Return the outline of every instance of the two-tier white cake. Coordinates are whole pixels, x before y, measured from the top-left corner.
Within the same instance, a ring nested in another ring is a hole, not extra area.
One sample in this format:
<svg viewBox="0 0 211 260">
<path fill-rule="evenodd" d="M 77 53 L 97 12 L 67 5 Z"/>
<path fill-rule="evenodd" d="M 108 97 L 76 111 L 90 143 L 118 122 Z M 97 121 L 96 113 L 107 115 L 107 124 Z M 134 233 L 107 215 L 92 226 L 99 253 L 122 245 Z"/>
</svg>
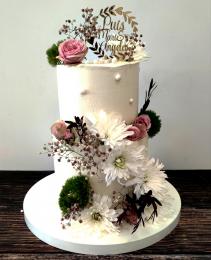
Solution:
<svg viewBox="0 0 211 260">
<path fill-rule="evenodd" d="M 145 100 L 143 106 L 139 109 L 139 98 L 144 93 L 143 88 L 139 93 L 139 75 L 140 63 L 146 56 L 142 35 L 138 33 L 138 25 L 132 13 L 114 5 L 100 10 L 97 15 L 92 8 L 82 9 L 82 16 L 84 23 L 77 25 L 75 20 L 66 20 L 59 32 L 64 38 L 47 50 L 48 61 L 52 65 L 57 67 L 57 79 L 60 119 L 51 126 L 52 140 L 44 146 L 44 152 L 54 157 L 55 173 L 45 178 L 33 186 L 27 194 L 24 203 L 24 213 L 26 222 L 31 231 L 42 240 L 52 245 L 65 250 L 81 253 L 92 254 L 113 254 L 127 252 L 143 248 L 157 242 L 169 233 L 178 223 L 181 204 L 179 196 L 173 186 L 166 181 L 167 176 L 163 169 L 164 165 L 160 161 L 150 157 L 148 149 L 148 139 L 153 137 L 160 131 L 161 125 L 160 117 L 153 111 L 149 109 L 152 94 L 157 86 L 152 78 L 145 94 Z M 96 60 L 89 60 L 88 50 L 96 55 Z"/>
</svg>

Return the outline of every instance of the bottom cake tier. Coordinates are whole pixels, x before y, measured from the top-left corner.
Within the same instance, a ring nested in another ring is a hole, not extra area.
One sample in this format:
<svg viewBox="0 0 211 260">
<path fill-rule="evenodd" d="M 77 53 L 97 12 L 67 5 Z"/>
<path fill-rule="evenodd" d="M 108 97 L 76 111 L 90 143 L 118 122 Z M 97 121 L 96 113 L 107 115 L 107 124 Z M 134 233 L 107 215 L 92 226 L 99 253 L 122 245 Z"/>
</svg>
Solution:
<svg viewBox="0 0 211 260">
<path fill-rule="evenodd" d="M 41 240 L 52 246 L 68 251 L 85 254 L 100 255 L 116 254 L 129 252 L 141 249 L 149 246 L 159 241 L 171 232 L 176 226 L 179 220 L 181 205 L 180 196 L 174 187 L 168 182 L 166 182 L 166 199 L 161 203 L 163 204 L 162 208 L 154 222 L 147 222 L 145 226 L 140 225 L 136 232 L 132 234 L 132 227 L 126 223 L 122 224 L 121 228 L 119 233 L 105 234 L 100 234 L 96 232 L 91 234 L 90 231 L 83 224 L 76 221 L 72 223 L 70 227 L 63 229 L 61 223 L 61 211 L 58 204 L 58 200 L 61 189 L 67 177 L 58 172 L 50 175 L 37 182 L 28 192 L 25 197 L 23 205 L 24 215 L 26 223 L 31 232 Z"/>
</svg>

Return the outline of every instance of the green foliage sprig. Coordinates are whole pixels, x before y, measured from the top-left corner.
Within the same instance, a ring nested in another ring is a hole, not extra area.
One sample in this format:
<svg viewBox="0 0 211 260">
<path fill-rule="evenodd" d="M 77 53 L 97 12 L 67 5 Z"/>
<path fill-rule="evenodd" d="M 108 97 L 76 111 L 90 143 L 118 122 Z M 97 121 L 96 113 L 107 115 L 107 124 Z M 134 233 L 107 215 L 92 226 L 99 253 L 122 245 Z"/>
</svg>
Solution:
<svg viewBox="0 0 211 260">
<path fill-rule="evenodd" d="M 77 203 L 80 208 L 84 208 L 88 203 L 90 198 L 91 188 L 87 177 L 82 175 L 78 176 L 75 176 L 68 179 L 65 183 L 60 193 L 59 200 L 59 204 L 60 208 L 64 214 L 68 213 L 70 209 L 70 207 Z"/>
<path fill-rule="evenodd" d="M 49 64 L 53 66 L 53 67 L 59 64 L 60 62 L 61 61 L 57 58 L 59 54 L 58 48 L 58 44 L 54 44 L 48 49 L 47 49 L 46 53 Z"/>
</svg>

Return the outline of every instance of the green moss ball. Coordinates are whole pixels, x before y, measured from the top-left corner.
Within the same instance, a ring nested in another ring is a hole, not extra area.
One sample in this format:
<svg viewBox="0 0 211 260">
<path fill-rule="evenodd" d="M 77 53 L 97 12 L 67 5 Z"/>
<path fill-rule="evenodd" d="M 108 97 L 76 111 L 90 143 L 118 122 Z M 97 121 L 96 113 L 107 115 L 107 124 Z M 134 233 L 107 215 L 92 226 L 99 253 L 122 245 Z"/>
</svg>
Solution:
<svg viewBox="0 0 211 260">
<path fill-rule="evenodd" d="M 159 134 L 159 132 L 161 128 L 161 121 L 160 116 L 155 113 L 155 112 L 151 110 L 147 110 L 143 113 L 146 114 L 150 117 L 151 123 L 151 127 L 148 132 L 148 134 L 150 138 L 154 137 L 158 132 Z"/>
<path fill-rule="evenodd" d="M 59 200 L 59 204 L 60 208 L 64 214 L 68 213 L 70 207 L 76 203 L 78 204 L 80 208 L 83 208 L 88 204 L 90 195 L 90 185 L 87 177 L 85 176 L 75 176 L 70 178 L 65 182 L 65 183 L 60 193 Z"/>
</svg>

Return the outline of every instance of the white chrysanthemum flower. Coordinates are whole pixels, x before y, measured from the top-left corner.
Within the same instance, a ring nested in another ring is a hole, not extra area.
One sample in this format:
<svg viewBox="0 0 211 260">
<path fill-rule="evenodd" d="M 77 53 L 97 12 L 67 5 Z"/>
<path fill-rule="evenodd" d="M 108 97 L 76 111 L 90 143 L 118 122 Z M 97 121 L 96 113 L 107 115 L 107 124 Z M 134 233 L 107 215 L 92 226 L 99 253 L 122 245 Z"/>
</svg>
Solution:
<svg viewBox="0 0 211 260">
<path fill-rule="evenodd" d="M 110 233 L 115 232 L 119 232 L 119 230 L 118 226 L 117 226 L 112 223 L 117 221 L 117 217 L 122 213 L 122 210 L 115 210 L 111 208 L 112 206 L 112 199 L 107 196 L 101 196 L 97 194 L 93 194 L 93 204 L 94 205 L 89 208 L 83 210 L 82 215 L 83 222 L 91 232 L 98 233 L 99 235 L 103 233 L 103 232 Z"/>
<path fill-rule="evenodd" d="M 150 190 L 152 190 L 153 194 L 154 195 L 160 197 L 161 194 L 165 187 L 165 180 L 167 176 L 163 170 L 164 165 L 157 160 L 153 158 L 150 159 L 145 161 L 145 163 L 140 167 L 138 173 L 137 171 L 136 177 L 128 181 L 127 180 L 126 186 L 135 186 L 134 191 L 138 199 L 142 194 L 143 194 L 149 191 Z"/>
<path fill-rule="evenodd" d="M 90 114 L 87 119 L 91 121 L 89 123 L 88 121 L 88 126 L 91 131 L 99 134 L 101 139 L 105 142 L 106 145 L 111 145 L 109 146 L 113 147 L 124 139 L 128 136 L 132 135 L 133 133 L 132 131 L 128 131 L 128 128 L 131 126 L 126 124 L 122 119 L 120 115 L 113 113 L 109 113 L 108 115 L 105 111 L 101 111 L 97 114 Z"/>
<path fill-rule="evenodd" d="M 115 180 L 117 180 L 121 185 L 123 180 L 124 181 L 128 180 L 130 177 L 138 174 L 138 170 L 139 168 L 142 164 L 144 159 L 144 155 L 143 152 L 145 148 L 146 147 L 141 145 L 141 146 L 136 144 L 132 142 L 124 141 L 120 146 L 116 146 L 110 153 L 107 159 L 102 165 L 102 169 L 105 175 L 106 175 L 105 179 L 108 186 L 109 185 Z"/>
</svg>

